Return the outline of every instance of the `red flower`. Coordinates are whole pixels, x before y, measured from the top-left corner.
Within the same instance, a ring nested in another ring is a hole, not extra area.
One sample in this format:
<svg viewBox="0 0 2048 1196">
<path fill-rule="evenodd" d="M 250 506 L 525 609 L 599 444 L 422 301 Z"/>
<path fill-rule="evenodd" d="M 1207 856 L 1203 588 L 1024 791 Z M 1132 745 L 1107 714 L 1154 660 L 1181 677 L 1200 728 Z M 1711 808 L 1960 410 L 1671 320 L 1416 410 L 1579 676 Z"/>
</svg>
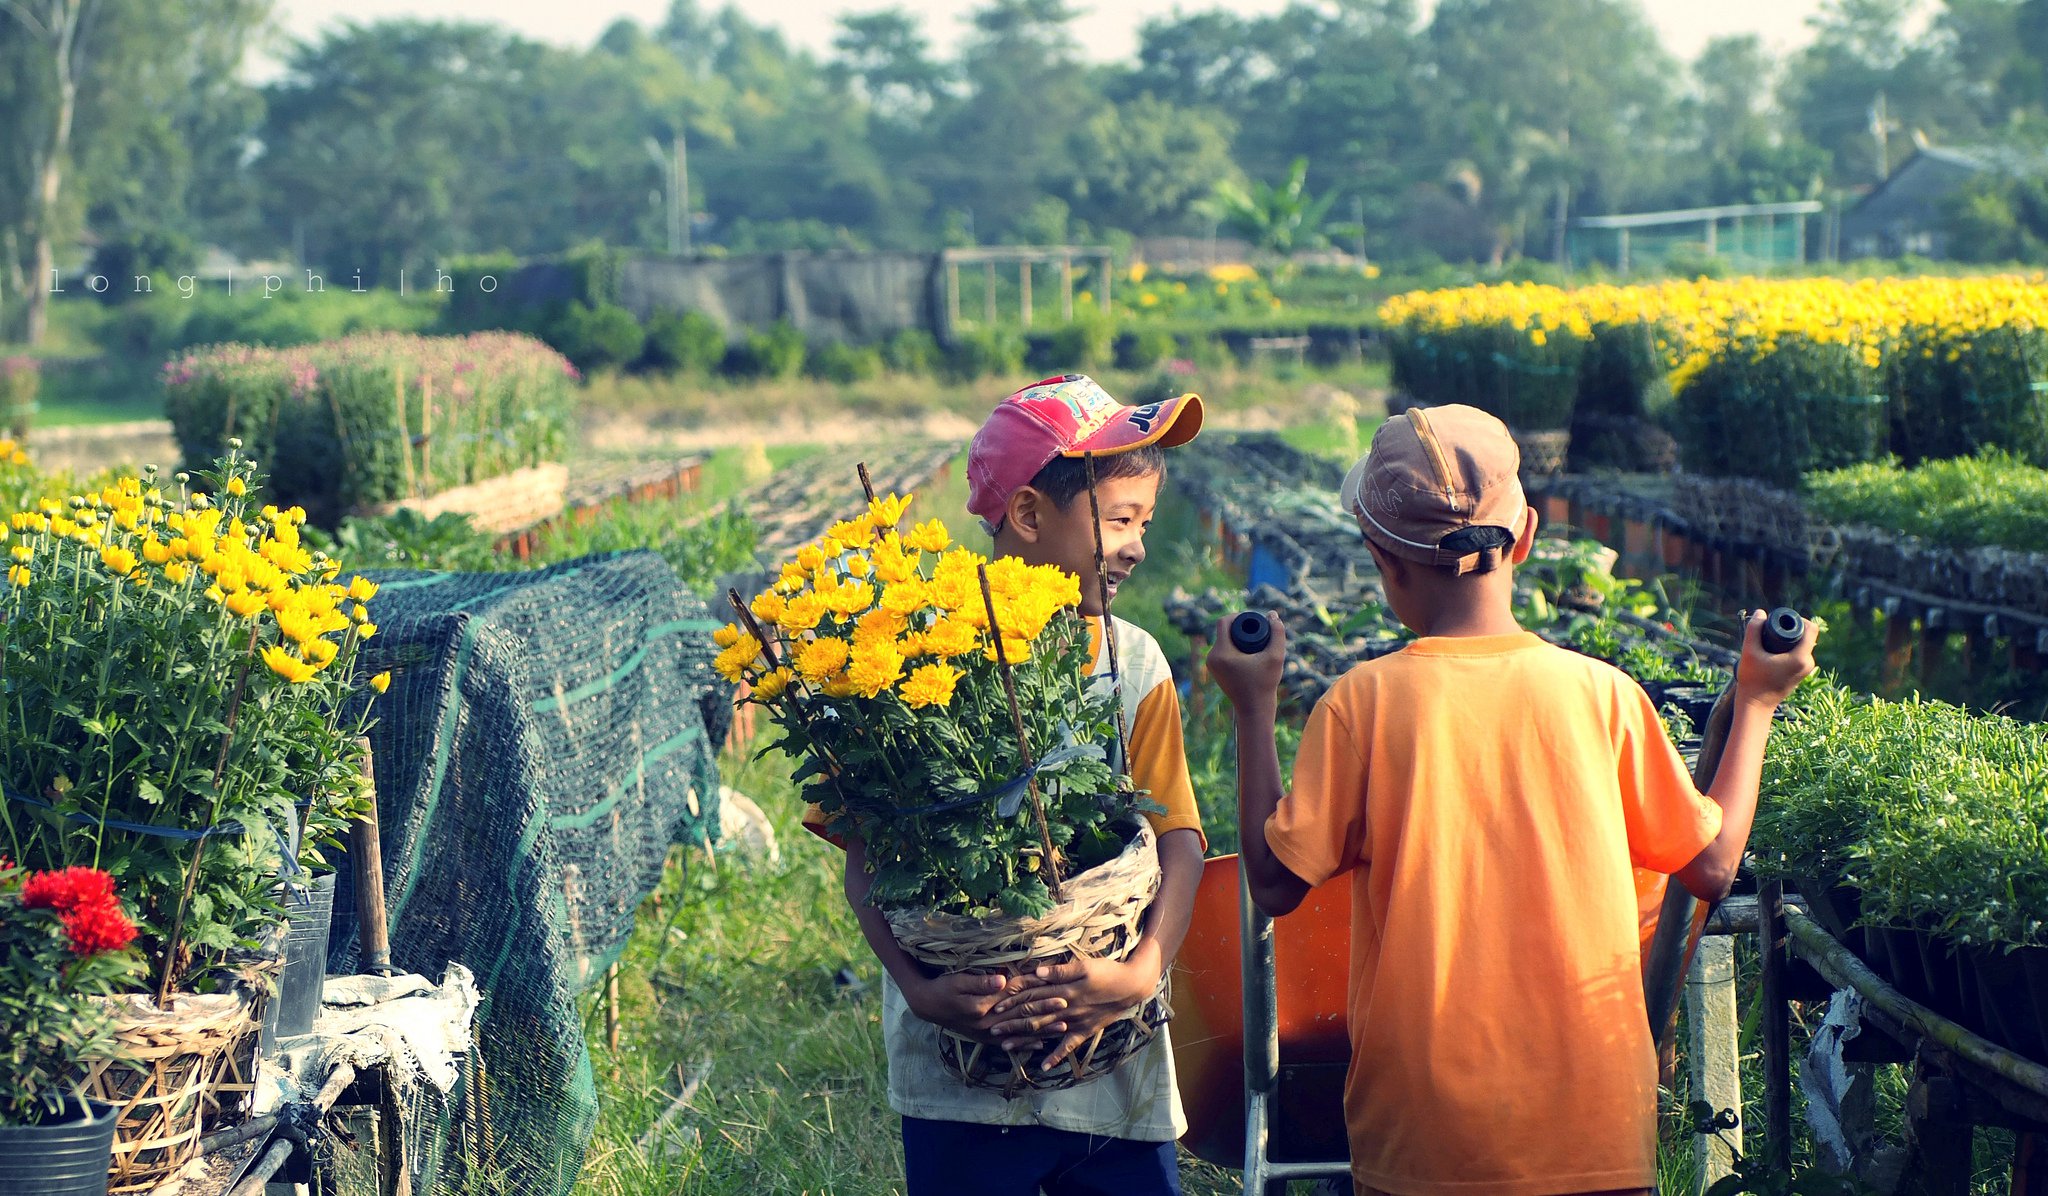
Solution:
<svg viewBox="0 0 2048 1196">
<path fill-rule="evenodd" d="M 80 867 L 31 875 L 23 886 L 22 901 L 26 908 L 46 908 L 68 913 L 86 906 L 117 905 L 111 876 L 104 871 Z"/>
<path fill-rule="evenodd" d="M 127 918 L 117 902 L 109 901 L 84 905 L 62 915 L 60 920 L 70 940 L 71 950 L 77 955 L 85 956 L 124 949 L 135 939 L 138 930 Z"/>
</svg>

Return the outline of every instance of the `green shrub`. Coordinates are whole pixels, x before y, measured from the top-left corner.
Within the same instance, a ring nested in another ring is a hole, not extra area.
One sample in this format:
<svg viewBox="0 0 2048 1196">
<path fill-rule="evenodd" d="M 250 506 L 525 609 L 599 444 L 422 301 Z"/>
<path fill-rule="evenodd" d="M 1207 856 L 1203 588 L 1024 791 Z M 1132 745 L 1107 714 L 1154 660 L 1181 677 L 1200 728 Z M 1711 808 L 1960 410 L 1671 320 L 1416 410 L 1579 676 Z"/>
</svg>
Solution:
<svg viewBox="0 0 2048 1196">
<path fill-rule="evenodd" d="M 2034 726 L 1917 698 L 1902 703 L 1860 698 L 1833 684 L 1809 684 L 1790 704 L 1787 724 L 1772 736 L 1752 842 L 1757 869 L 1767 875 L 1807 877 L 1860 890 L 1866 922 L 1926 928 L 1967 943 L 2048 944 L 2048 842 L 2048 740 Z"/>
<path fill-rule="evenodd" d="M 883 364 L 880 352 L 872 346 L 858 347 L 835 341 L 821 344 L 810 350 L 804 369 L 812 378 L 835 383 L 848 384 L 876 378 L 882 371 Z"/>
<path fill-rule="evenodd" d="M 802 370 L 808 350 L 804 335 L 785 318 L 765 330 L 750 331 L 742 341 L 732 346 L 724 356 L 723 371 L 736 376 L 767 379 L 786 379 L 795 377 Z"/>
<path fill-rule="evenodd" d="M 882 359 L 891 372 L 908 375 L 928 375 L 936 370 L 940 357 L 940 350 L 936 339 L 926 330 L 906 327 L 891 335 L 883 344 L 881 350 Z"/>
<path fill-rule="evenodd" d="M 1907 463 L 1970 455 L 1984 449 L 2005 449 L 2037 465 L 2048 466 L 2048 331 L 2023 324 L 1963 330 L 1938 324 L 1907 326 L 1890 355 L 1894 390 L 1899 399 L 1894 445 Z"/>
<path fill-rule="evenodd" d="M 946 354 L 947 372 L 956 379 L 970 381 L 994 375 L 1015 375 L 1023 371 L 1025 346 L 1022 336 L 1007 328 L 977 328 L 958 333 Z"/>
<path fill-rule="evenodd" d="M 1387 341 L 1395 386 L 1425 405 L 1467 404 L 1492 413 L 1520 432 L 1568 430 L 1579 388 L 1579 369 L 1585 350 L 1585 342 L 1562 331 L 1547 335 L 1539 329 L 1524 330 L 1506 321 L 1472 324 L 1449 330 L 1424 333 L 1409 327 L 1388 330 Z"/>
<path fill-rule="evenodd" d="M 622 366 L 638 358 L 646 342 L 646 335 L 630 311 L 606 302 L 593 307 L 579 302 L 568 305 L 548 326 L 544 339 L 584 373 Z"/>
<path fill-rule="evenodd" d="M 1073 322 L 1054 330 L 1045 338 L 1037 352 L 1029 355 L 1028 362 L 1034 370 L 1049 374 L 1090 372 L 1112 364 L 1114 360 L 1115 331 L 1113 325 L 1104 319 L 1077 318 Z"/>
<path fill-rule="evenodd" d="M 1581 361 L 1574 413 L 1617 418 L 1641 418 L 1669 406 L 1669 364 L 1656 345 L 1663 333 L 1652 323 L 1595 324 Z"/>
<path fill-rule="evenodd" d="M 1118 368 L 1133 371 L 1150 370 L 1179 354 L 1179 340 L 1168 330 L 1154 326 L 1145 326 L 1118 338 L 1116 345 L 1116 364 Z"/>
<path fill-rule="evenodd" d="M 1976 457 L 1930 462 L 1908 470 L 1888 461 L 1808 474 L 1804 480 L 1808 509 L 1832 521 L 1863 524 L 1909 534 L 1940 544 L 1962 547 L 1997 546 L 2019 551 L 2048 552 L 2048 472 L 2006 453 L 1990 452 Z"/>
<path fill-rule="evenodd" d="M 165 364 L 166 410 L 187 463 L 209 462 L 233 436 L 271 473 L 270 491 L 280 505 L 301 504 L 321 526 L 333 526 L 348 512 L 374 504 L 442 490 L 558 458 L 568 439 L 574 413 L 574 366 L 539 342 L 517 334 L 483 333 L 465 337 L 429 338 L 396 334 L 371 334 L 287 350 L 225 345 L 190 352 Z"/>
<path fill-rule="evenodd" d="M 1890 400 L 1879 391 L 1879 377 L 1852 346 L 1817 342 L 1801 335 L 1784 335 L 1768 353 L 1743 345 L 1716 356 L 1683 386 L 1673 410 L 1673 428 L 1686 470 L 1710 475 L 1755 477 L 1789 489 L 1797 486 L 1805 473 L 1883 459 L 1888 447 Z"/>
<path fill-rule="evenodd" d="M 672 372 L 708 373 L 720 365 L 726 350 L 726 334 L 713 319 L 699 312 L 680 313 L 666 308 L 655 310 L 647 323 L 645 341 L 640 361 L 644 368 Z"/>
</svg>

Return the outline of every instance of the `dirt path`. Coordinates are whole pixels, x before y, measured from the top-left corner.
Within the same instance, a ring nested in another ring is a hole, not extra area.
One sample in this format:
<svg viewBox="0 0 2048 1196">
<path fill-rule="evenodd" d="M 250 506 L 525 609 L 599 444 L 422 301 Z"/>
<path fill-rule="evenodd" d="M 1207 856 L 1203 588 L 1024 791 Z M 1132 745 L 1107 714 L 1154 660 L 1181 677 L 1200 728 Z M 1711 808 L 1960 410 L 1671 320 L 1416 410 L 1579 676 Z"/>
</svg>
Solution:
<svg viewBox="0 0 2048 1196">
<path fill-rule="evenodd" d="M 963 442 L 971 438 L 979 425 L 974 421 L 952 412 L 934 412 L 912 419 L 865 418 L 836 413 L 815 419 L 795 417 L 766 422 L 727 422 L 689 427 L 657 427 L 628 413 L 587 413 L 583 434 L 585 447 L 603 452 L 667 449 L 688 452 L 742 445 L 825 444 L 873 443 L 879 440 L 930 440 Z M 1263 407 L 1240 411 L 1209 411 L 1205 423 L 1212 429 L 1230 431 L 1271 431 L 1299 422 L 1272 408 Z"/>
</svg>

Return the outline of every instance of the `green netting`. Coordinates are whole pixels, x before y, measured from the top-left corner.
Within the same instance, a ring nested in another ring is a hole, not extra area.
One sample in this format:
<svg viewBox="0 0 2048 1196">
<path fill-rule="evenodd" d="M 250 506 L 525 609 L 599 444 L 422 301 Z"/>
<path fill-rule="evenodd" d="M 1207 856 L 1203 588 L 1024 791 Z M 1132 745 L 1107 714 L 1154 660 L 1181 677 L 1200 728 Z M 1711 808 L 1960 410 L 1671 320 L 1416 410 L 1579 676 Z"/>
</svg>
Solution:
<svg viewBox="0 0 2048 1196">
<path fill-rule="evenodd" d="M 715 835 L 719 787 L 716 755 L 730 718 L 727 687 L 710 671 L 710 633 L 720 625 L 653 552 L 587 558 L 541 571 L 510 574 L 377 573 L 380 634 L 366 644 L 365 670 L 395 672 L 372 732 L 394 964 L 433 977 L 452 959 L 474 970 L 483 996 L 476 1030 L 484 1079 L 473 1107 L 485 1121 L 464 1160 L 480 1190 L 566 1194 L 579 1173 L 595 1121 L 596 1097 L 576 996 L 600 978 L 626 944 L 638 905 L 657 880 L 669 845 Z M 356 963 L 355 904 L 342 871 L 330 970 L 353 971 Z"/>
<path fill-rule="evenodd" d="M 1761 271 L 1780 265 L 1800 263 L 1810 252 L 1810 243 L 1800 228 L 1804 217 L 1793 215 L 1768 219 L 1759 216 L 1716 220 L 1710 244 L 1703 222 L 1629 228 L 1624 251 L 1622 230 L 1575 228 L 1568 233 L 1568 254 L 1574 268 L 1583 269 L 1597 263 L 1613 269 L 1654 273 L 1671 267 L 1674 257 L 1679 265 L 1689 267 L 1713 257 L 1737 272 Z"/>
</svg>

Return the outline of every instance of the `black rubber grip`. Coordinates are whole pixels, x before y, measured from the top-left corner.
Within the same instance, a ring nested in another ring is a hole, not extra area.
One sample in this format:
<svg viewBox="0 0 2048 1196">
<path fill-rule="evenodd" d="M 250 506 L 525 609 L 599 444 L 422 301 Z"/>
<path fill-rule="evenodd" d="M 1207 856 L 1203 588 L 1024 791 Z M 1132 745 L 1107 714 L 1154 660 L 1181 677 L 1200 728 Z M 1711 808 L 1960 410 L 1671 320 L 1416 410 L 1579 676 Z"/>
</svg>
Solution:
<svg viewBox="0 0 2048 1196">
<path fill-rule="evenodd" d="M 1805 637 L 1807 624 L 1802 615 L 1790 607 L 1777 607 L 1768 613 L 1760 638 L 1760 645 L 1766 653 L 1782 654 L 1793 650 Z"/>
<path fill-rule="evenodd" d="M 1250 655 L 1255 655 L 1265 650 L 1272 638 L 1271 623 L 1265 615 L 1255 611 L 1246 611 L 1238 614 L 1230 621 L 1229 632 L 1231 641 L 1238 651 Z"/>
</svg>

